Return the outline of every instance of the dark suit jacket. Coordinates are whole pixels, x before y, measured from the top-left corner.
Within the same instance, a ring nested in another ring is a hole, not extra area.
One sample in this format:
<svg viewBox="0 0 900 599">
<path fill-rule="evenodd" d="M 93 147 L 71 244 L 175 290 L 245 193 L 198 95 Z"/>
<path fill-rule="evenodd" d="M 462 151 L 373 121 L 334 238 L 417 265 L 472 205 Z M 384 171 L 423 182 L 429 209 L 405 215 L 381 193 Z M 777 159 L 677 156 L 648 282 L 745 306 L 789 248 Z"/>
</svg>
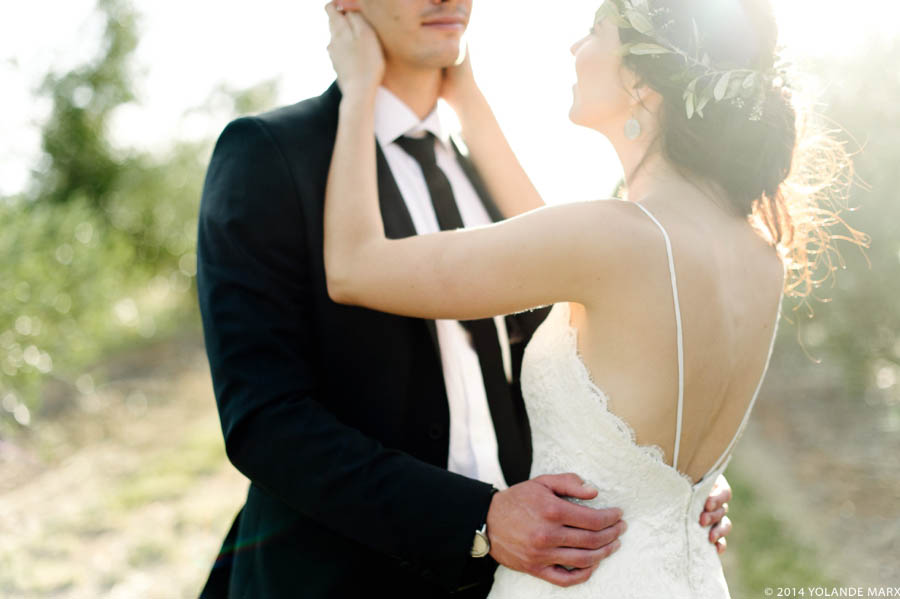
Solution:
<svg viewBox="0 0 900 599">
<path fill-rule="evenodd" d="M 207 174 L 200 211 L 198 245 L 198 291 L 208 355 L 228 458 L 251 481 L 247 498 L 227 537 L 201 597 L 360 597 L 382 589 L 394 597 L 485 596 L 496 564 L 488 557 L 477 561 L 468 555 L 475 531 L 484 521 L 492 493 L 492 486 L 447 471 L 449 412 L 433 322 L 336 304 L 328 298 L 323 262 L 323 209 L 326 180 L 335 138 L 340 93 L 335 84 L 321 96 L 256 117 L 239 118 L 227 126 L 217 143 Z M 530 432 L 518 384 L 522 350 L 547 311 L 539 310 L 508 318 L 515 379 L 504 401 L 488 398 L 498 437 L 501 466 L 510 485 L 527 478 L 531 456 Z M 379 149 L 379 190 L 386 235 L 394 239 L 415 234 L 414 227 L 384 158 Z M 459 157 L 494 218 L 500 218 L 471 165 Z"/>
</svg>

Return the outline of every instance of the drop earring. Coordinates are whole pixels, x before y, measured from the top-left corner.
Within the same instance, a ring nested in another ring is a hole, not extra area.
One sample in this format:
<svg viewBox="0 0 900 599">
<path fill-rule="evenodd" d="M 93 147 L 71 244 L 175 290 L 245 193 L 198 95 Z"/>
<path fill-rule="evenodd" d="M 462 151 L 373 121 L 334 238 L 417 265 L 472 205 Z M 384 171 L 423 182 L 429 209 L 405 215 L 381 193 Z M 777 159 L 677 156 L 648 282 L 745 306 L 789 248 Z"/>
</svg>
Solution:
<svg viewBox="0 0 900 599">
<path fill-rule="evenodd" d="M 631 117 L 625 124 L 624 133 L 625 131 L 625 137 L 630 140 L 634 140 L 638 138 L 641 134 L 641 126 L 639 121 L 635 117 L 633 111 Z"/>
</svg>

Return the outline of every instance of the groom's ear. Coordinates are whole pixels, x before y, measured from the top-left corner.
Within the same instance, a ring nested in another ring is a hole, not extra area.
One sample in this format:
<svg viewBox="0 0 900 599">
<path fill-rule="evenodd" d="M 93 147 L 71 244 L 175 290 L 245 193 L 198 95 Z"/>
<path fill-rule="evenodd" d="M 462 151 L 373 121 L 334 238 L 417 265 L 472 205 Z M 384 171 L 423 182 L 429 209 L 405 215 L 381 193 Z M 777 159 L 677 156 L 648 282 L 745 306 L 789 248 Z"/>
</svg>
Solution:
<svg viewBox="0 0 900 599">
<path fill-rule="evenodd" d="M 360 4 L 359 0 L 335 0 L 336 6 L 341 10 L 349 12 L 360 12 Z"/>
</svg>

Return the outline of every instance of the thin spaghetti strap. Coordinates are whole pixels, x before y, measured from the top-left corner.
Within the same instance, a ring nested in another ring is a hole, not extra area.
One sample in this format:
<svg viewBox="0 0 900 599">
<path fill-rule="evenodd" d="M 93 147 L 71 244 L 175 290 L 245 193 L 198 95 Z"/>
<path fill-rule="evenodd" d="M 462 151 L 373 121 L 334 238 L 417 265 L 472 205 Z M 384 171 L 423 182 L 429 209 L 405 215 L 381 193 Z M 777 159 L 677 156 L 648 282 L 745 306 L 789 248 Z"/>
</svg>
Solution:
<svg viewBox="0 0 900 599">
<path fill-rule="evenodd" d="M 629 202 L 636 205 L 650 217 L 662 232 L 665 240 L 675 309 L 678 371 L 678 399 L 674 451 L 672 467 L 677 470 L 682 432 L 684 388 L 684 366 L 682 321 L 671 242 L 668 233 L 659 221 L 652 215 L 648 209 L 638 202 Z"/>
</svg>

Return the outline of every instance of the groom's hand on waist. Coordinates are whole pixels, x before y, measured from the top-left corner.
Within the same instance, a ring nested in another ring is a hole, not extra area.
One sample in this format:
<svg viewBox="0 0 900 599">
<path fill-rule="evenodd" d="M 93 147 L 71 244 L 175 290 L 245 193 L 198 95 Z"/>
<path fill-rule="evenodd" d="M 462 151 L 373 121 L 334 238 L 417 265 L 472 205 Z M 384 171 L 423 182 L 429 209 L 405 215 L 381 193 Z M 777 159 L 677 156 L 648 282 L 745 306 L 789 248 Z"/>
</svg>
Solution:
<svg viewBox="0 0 900 599">
<path fill-rule="evenodd" d="M 530 574 L 559 586 L 570 586 L 587 581 L 601 561 L 618 549 L 621 543 L 617 538 L 627 529 L 620 508 L 596 509 L 575 504 L 562 498 L 567 496 L 587 500 L 597 497 L 597 489 L 585 484 L 576 474 L 543 475 L 494 494 L 487 517 L 487 531 L 491 548 L 490 555 L 499 563 L 512 569 Z"/>
</svg>

